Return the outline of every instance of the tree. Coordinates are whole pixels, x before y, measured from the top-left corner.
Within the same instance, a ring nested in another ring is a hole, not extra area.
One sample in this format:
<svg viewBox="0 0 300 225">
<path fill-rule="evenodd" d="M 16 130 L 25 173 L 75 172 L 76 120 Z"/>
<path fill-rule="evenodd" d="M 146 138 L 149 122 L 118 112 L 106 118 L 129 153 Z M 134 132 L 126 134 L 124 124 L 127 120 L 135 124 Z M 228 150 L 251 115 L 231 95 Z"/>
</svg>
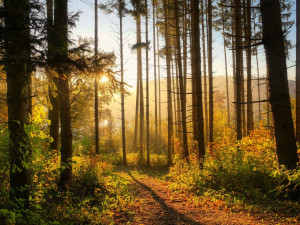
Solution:
<svg viewBox="0 0 300 225">
<path fill-rule="evenodd" d="M 160 139 L 158 139 L 161 140 L 161 135 L 162 137 L 161 132 L 161 87 L 160 70 L 160 56 L 159 51 L 160 53 L 159 40 L 159 36 L 158 27 L 157 29 L 156 35 L 157 37 L 157 51 L 158 55 L 157 59 L 158 65 L 158 122 L 159 126 L 158 128 L 158 132 Z M 159 142 L 159 147 L 161 143 L 160 142 L 160 140 Z"/>
<path fill-rule="evenodd" d="M 195 60 L 195 64 L 196 84 L 196 93 L 194 93 L 197 97 L 197 131 L 198 151 L 198 156 L 201 163 L 203 161 L 205 153 L 204 132 L 203 110 L 202 99 L 202 91 L 201 70 L 201 59 L 200 38 L 200 30 L 199 25 L 200 23 L 199 18 L 200 20 L 199 0 L 194 0 L 191 5 L 193 10 L 192 12 L 193 22 L 192 27 L 193 25 L 193 44 L 194 48 L 193 48 Z M 212 99 L 209 100 L 212 101 Z M 209 121 L 212 122 L 212 120 Z"/>
<path fill-rule="evenodd" d="M 58 77 L 58 84 L 59 106 L 60 113 L 61 135 L 61 162 L 62 170 L 60 174 L 59 186 L 62 190 L 66 190 L 71 187 L 72 183 L 72 137 L 71 120 L 70 101 L 69 78 L 68 70 L 63 67 L 57 69 Z M 55 0 L 54 15 L 54 30 L 56 38 L 55 39 L 55 51 L 54 49 L 55 58 L 57 62 L 66 62 L 68 57 L 68 0 Z"/>
<path fill-rule="evenodd" d="M 252 39 L 251 30 L 251 0 L 247 0 L 246 19 L 246 25 L 245 29 L 246 43 L 247 69 L 247 134 L 249 134 L 254 128 L 253 112 L 252 93 L 252 77 L 251 72 L 252 72 L 251 68 L 252 64 L 251 57 L 251 37 Z"/>
<path fill-rule="evenodd" d="M 167 75 L 167 101 L 168 121 L 168 153 L 167 151 L 168 159 L 168 165 L 172 165 L 172 155 L 171 157 L 172 149 L 173 129 L 172 105 L 172 101 L 171 80 L 170 64 L 171 50 L 170 42 L 169 29 L 169 19 L 168 0 L 164 0 L 163 2 L 164 14 L 165 19 L 164 20 L 165 41 L 166 51 L 166 55 Z"/>
<path fill-rule="evenodd" d="M 209 142 L 213 142 L 214 141 L 213 134 L 213 113 L 214 115 L 213 107 L 214 103 L 213 102 L 213 73 L 212 66 L 213 62 L 212 55 L 212 11 L 212 0 L 208 0 L 207 7 L 207 14 L 208 24 L 207 22 L 208 30 L 208 44 L 207 48 L 208 58 L 208 66 L 209 86 Z"/>
<path fill-rule="evenodd" d="M 132 0 L 131 2 L 134 8 L 133 13 L 134 16 L 136 21 L 136 35 L 137 41 L 133 48 L 137 50 L 137 88 L 139 89 L 137 92 L 137 99 L 136 103 L 138 106 L 138 100 L 139 101 L 140 109 L 140 146 L 138 154 L 138 160 L 140 164 L 143 163 L 144 159 L 143 144 L 144 146 L 144 100 L 143 89 L 142 68 L 142 48 L 146 44 L 141 42 L 141 15 L 143 12 L 143 7 L 140 0 Z M 138 119 L 137 121 L 138 110 L 137 110 L 136 113 L 136 126 L 135 124 L 136 129 L 135 129 L 134 148 L 136 148 L 137 134 L 137 125 Z M 138 109 L 137 105 L 136 108 L 136 109 Z"/>
<path fill-rule="evenodd" d="M 120 66 L 121 82 L 120 86 L 121 102 L 122 132 L 122 138 L 123 158 L 123 164 L 125 165 L 127 164 L 126 155 L 126 144 L 125 123 L 125 91 L 124 84 L 125 86 L 124 79 L 124 64 L 123 43 L 123 19 L 124 15 L 129 11 L 126 8 L 126 4 L 124 0 L 113 0 L 115 1 L 110 1 L 104 4 L 100 4 L 99 7 L 107 13 L 109 14 L 113 12 L 113 10 L 116 10 L 119 17 L 119 31 L 120 59 Z M 135 142 L 136 144 L 136 139 L 135 140 L 134 144 Z M 136 138 L 136 134 L 135 137 Z"/>
<path fill-rule="evenodd" d="M 205 35 L 205 18 L 204 20 L 205 15 L 204 4 L 202 0 L 201 5 L 201 20 L 202 28 L 201 26 L 202 34 L 202 41 L 203 49 L 202 47 L 203 55 L 203 68 L 204 92 L 204 106 L 205 124 L 205 133 L 206 137 L 205 141 L 207 144 L 209 132 L 208 121 L 208 113 L 207 94 L 207 77 L 206 62 L 207 62 L 206 58 L 206 54 Z"/>
<path fill-rule="evenodd" d="M 181 39 L 181 34 L 179 24 L 179 15 L 178 10 L 179 7 L 178 0 L 175 0 L 175 13 L 176 33 L 177 54 L 178 73 L 179 79 L 180 99 L 182 128 L 182 140 L 183 144 L 182 146 L 184 159 L 189 160 L 189 152 L 187 138 L 186 115 L 186 94 L 184 88 L 184 84 L 182 68 L 181 47 L 181 42 L 180 37 Z"/>
<path fill-rule="evenodd" d="M 279 0 L 260 0 L 261 5 L 260 8 L 262 17 L 263 39 L 264 46 L 265 48 L 269 73 L 269 85 L 270 99 L 269 99 L 273 115 L 274 123 L 274 128 L 276 143 L 276 148 L 279 164 L 285 166 L 289 169 L 292 169 L 296 167 L 299 160 L 297 153 L 297 149 L 293 123 L 288 85 L 285 49 L 284 42 L 284 38 L 282 30 L 281 14 L 280 9 L 280 4 Z"/>
<path fill-rule="evenodd" d="M 156 70 L 157 72 L 156 63 L 156 26 L 156 22 L 155 17 L 156 17 L 155 13 L 156 11 L 155 9 L 156 5 L 155 0 L 152 0 L 152 7 L 153 25 L 153 52 L 154 70 L 154 89 L 155 101 L 154 99 L 155 107 L 155 151 L 158 155 L 158 116 L 157 99 L 157 75 Z"/>
<path fill-rule="evenodd" d="M 147 155 L 146 160 L 147 166 L 150 166 L 150 142 L 149 144 L 150 138 L 149 140 L 150 136 L 149 123 L 150 123 L 149 118 L 150 120 L 149 113 L 149 72 L 149 51 L 148 42 L 149 44 L 148 37 L 148 0 L 145 0 L 145 22 L 146 30 L 145 34 L 146 42 L 146 134 L 147 132 L 146 141 L 146 151 Z"/>
<path fill-rule="evenodd" d="M 299 144 L 300 142 L 300 1 L 298 0 L 296 0 L 296 138 L 298 142 Z"/>
<path fill-rule="evenodd" d="M 242 42 L 241 38 L 242 34 L 241 15 L 241 0 L 234 0 L 235 9 L 234 12 L 235 37 L 235 57 L 236 55 L 235 61 L 236 65 L 235 70 L 235 76 L 236 80 L 235 84 L 236 88 L 236 122 L 237 136 L 237 140 L 241 140 L 242 138 L 242 115 L 241 98 L 241 94 L 242 90 L 241 86 L 242 68 L 241 64 L 242 58 Z"/>
<path fill-rule="evenodd" d="M 126 153 L 126 144 L 125 125 L 125 102 L 124 91 L 125 93 L 124 86 L 124 65 L 123 46 L 123 19 L 125 8 L 125 2 L 122 0 L 118 0 L 119 6 L 118 4 L 118 8 L 120 23 L 120 50 L 121 70 L 121 105 L 122 125 L 122 137 L 123 157 L 123 164 L 125 165 L 127 164 Z"/>
<path fill-rule="evenodd" d="M 49 98 L 51 106 L 49 110 L 49 115 L 48 115 L 50 122 L 51 120 L 50 127 L 50 135 L 53 139 L 53 140 L 50 145 L 51 149 L 51 150 L 55 150 L 58 151 L 59 149 L 59 100 L 57 90 L 57 83 L 58 81 L 54 71 L 51 70 L 51 68 L 46 68 L 46 72 L 51 85 L 49 85 Z M 54 37 L 54 27 L 53 15 L 54 17 L 53 10 L 53 0 L 47 0 L 47 35 L 48 49 L 47 56 L 48 64 L 50 64 L 53 59 Z"/>
<path fill-rule="evenodd" d="M 4 31 L 4 47 L 5 51 L 3 60 L 7 78 L 7 94 L 8 116 L 9 142 L 10 181 L 10 188 L 9 197 L 11 201 L 18 203 L 21 199 L 25 200 L 25 207 L 28 207 L 29 203 L 29 199 L 32 180 L 32 174 L 29 165 L 30 165 L 31 151 L 27 133 L 26 132 L 25 127 L 29 120 L 29 114 L 28 109 L 30 96 L 28 94 L 28 85 L 30 77 L 31 68 L 31 61 L 30 30 L 28 29 L 30 25 L 30 4 L 29 0 L 12 1 L 4 0 L 4 14 L 6 15 L 4 19 L 5 26 Z"/>
<path fill-rule="evenodd" d="M 100 72 L 97 67 L 98 67 L 98 63 L 96 59 L 96 67 L 95 80 L 94 84 L 95 86 L 95 150 L 96 154 L 98 154 L 100 153 L 99 146 L 99 112 L 98 93 L 98 73 Z M 95 12 L 95 40 L 94 38 L 95 44 L 94 43 L 95 50 L 94 48 L 95 59 L 98 55 L 98 0 L 95 0 L 95 4 L 94 8 Z"/>
</svg>

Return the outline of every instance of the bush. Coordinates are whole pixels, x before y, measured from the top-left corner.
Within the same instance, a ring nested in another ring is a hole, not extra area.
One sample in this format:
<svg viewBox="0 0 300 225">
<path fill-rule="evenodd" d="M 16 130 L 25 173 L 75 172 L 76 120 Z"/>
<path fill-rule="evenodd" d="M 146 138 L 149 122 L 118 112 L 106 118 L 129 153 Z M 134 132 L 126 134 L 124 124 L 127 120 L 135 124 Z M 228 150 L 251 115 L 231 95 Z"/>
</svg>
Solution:
<svg viewBox="0 0 300 225">
<path fill-rule="evenodd" d="M 289 171 L 284 168 L 278 168 L 274 142 L 269 132 L 261 126 L 260 128 L 255 130 L 248 136 L 236 144 L 232 144 L 232 133 L 225 129 L 219 144 L 215 144 L 213 150 L 207 151 L 202 170 L 193 156 L 189 166 L 180 159 L 170 171 L 170 176 L 182 186 L 186 187 L 201 194 L 208 192 L 214 191 L 230 194 L 231 196 L 240 197 L 240 199 L 246 199 L 253 202 L 261 201 L 267 198 L 271 200 L 291 199 L 300 194 L 300 167 L 293 171 Z"/>
</svg>

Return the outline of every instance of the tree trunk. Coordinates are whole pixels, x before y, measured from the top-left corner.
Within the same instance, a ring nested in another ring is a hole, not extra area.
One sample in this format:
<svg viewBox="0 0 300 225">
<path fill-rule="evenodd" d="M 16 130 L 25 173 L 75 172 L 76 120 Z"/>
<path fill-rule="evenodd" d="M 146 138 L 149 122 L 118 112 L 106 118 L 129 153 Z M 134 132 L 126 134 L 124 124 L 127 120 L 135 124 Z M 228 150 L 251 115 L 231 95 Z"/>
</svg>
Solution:
<svg viewBox="0 0 300 225">
<path fill-rule="evenodd" d="M 242 34 L 241 15 L 241 0 L 234 0 L 235 10 L 235 23 L 234 21 L 235 27 L 235 53 L 236 59 L 235 61 L 236 65 L 235 69 L 236 83 L 236 119 L 237 139 L 238 141 L 242 139 L 242 112 L 241 97 L 242 87 L 241 89 L 242 83 L 242 69 L 241 63 L 243 55 L 242 52 L 242 37 L 241 39 Z"/>
<path fill-rule="evenodd" d="M 279 164 L 285 166 L 289 169 L 294 169 L 299 161 L 297 153 L 297 149 L 293 123 L 288 85 L 287 74 L 286 60 L 283 34 L 282 29 L 280 6 L 279 0 L 261 0 L 261 9 L 263 33 L 263 40 L 265 48 L 268 65 L 269 73 L 270 102 L 272 110 L 274 122 L 274 127 L 276 143 L 276 148 Z"/>
<path fill-rule="evenodd" d="M 178 56 L 177 49 L 175 46 L 175 65 L 177 65 L 176 68 L 176 78 L 175 76 L 176 82 L 176 95 L 177 113 L 177 128 L 178 138 L 181 142 L 182 140 L 182 126 L 181 105 L 180 101 L 181 97 L 180 94 L 179 79 L 179 73 Z M 182 63 L 181 61 L 181 65 L 182 67 Z"/>
<path fill-rule="evenodd" d="M 152 16 L 153 14 L 153 47 L 154 73 L 154 85 L 155 101 L 154 99 L 155 107 L 155 153 L 159 154 L 158 153 L 158 117 L 157 100 L 157 82 L 156 65 L 156 30 L 155 13 L 155 8 L 156 6 L 154 0 L 152 0 L 153 11 Z"/>
<path fill-rule="evenodd" d="M 246 13 L 247 25 L 245 29 L 246 37 L 246 45 L 248 46 L 246 50 L 247 60 L 247 132 L 248 136 L 249 134 L 254 128 L 253 110 L 252 95 L 252 77 L 251 73 L 252 73 L 251 67 L 252 63 L 251 56 L 251 29 L 251 0 L 247 0 L 247 8 Z"/>
<path fill-rule="evenodd" d="M 161 131 L 161 87 L 160 70 L 160 59 L 159 50 L 160 52 L 159 43 L 159 36 L 158 27 L 157 29 L 157 33 L 156 31 L 157 37 L 157 44 L 158 60 L 158 105 L 159 103 L 158 108 L 158 118 L 159 122 L 158 133 L 160 138 L 159 139 L 159 147 L 161 147 L 160 144 L 161 144 L 160 141 L 162 136 Z M 160 150 L 159 152 L 161 152 Z"/>
<path fill-rule="evenodd" d="M 227 112 L 227 123 L 230 128 L 230 113 L 229 92 L 228 79 L 228 75 L 227 58 L 226 48 L 225 31 L 225 25 L 224 10 L 222 6 L 222 17 L 223 15 L 222 22 L 223 39 L 224 51 L 225 65 L 225 69 L 226 85 L 226 96 Z"/>
<path fill-rule="evenodd" d="M 51 150 L 55 150 L 58 151 L 59 147 L 59 103 L 57 94 L 57 78 L 51 73 L 51 69 L 46 69 L 46 71 L 49 81 L 54 83 L 54 85 L 56 88 L 55 90 L 52 90 L 51 85 L 49 85 L 49 89 L 48 93 L 51 106 L 49 110 L 49 114 L 48 117 L 51 122 L 50 125 L 50 136 L 51 136 L 53 140 L 50 145 Z M 47 33 L 48 51 L 47 58 L 48 64 L 52 62 L 51 61 L 53 57 L 53 24 L 54 26 L 53 19 L 53 0 L 47 0 Z"/>
<path fill-rule="evenodd" d="M 265 76 L 266 82 L 266 91 L 267 101 L 268 99 L 266 106 L 267 122 L 267 129 L 271 131 L 272 131 L 272 129 L 270 121 L 270 116 L 271 112 L 270 107 L 270 101 L 269 84 L 269 66 L 268 64 L 266 52 L 265 51 L 265 55 L 266 59 L 265 58 L 266 66 L 266 78 Z"/>
<path fill-rule="evenodd" d="M 243 137 L 247 135 L 247 127 L 246 114 L 245 95 L 245 85 L 244 66 L 244 56 L 241 57 L 241 69 L 242 67 L 241 74 L 241 92 L 242 98 L 241 96 L 242 110 L 242 133 Z M 242 20 L 243 24 L 241 26 L 241 34 L 243 38 L 242 39 L 242 47 L 245 42 L 246 39 L 245 37 L 246 35 L 246 26 L 247 28 L 246 21 L 246 0 L 243 0 L 242 3 Z M 246 48 L 244 52 L 243 50 L 242 52 L 242 56 L 244 53 L 246 54 Z"/>
<path fill-rule="evenodd" d="M 235 62 L 236 58 L 235 45 L 236 47 L 235 40 L 235 8 L 230 9 L 233 16 L 232 17 L 232 24 L 231 31 L 232 39 L 231 37 L 232 45 L 232 60 L 233 76 L 234 98 L 234 102 L 237 102 L 236 96 L 237 98 L 236 83 L 236 64 Z M 233 5 L 235 4 L 235 0 L 231 0 L 231 4 Z M 235 129 L 237 130 L 236 124 L 238 123 L 236 121 L 235 123 Z"/>
<path fill-rule="evenodd" d="M 212 0 L 208 0 L 207 10 L 208 22 L 207 26 L 208 26 L 208 66 L 209 86 L 209 142 L 213 142 L 214 141 L 213 134 L 213 122 L 214 110 L 213 105 L 214 107 L 213 98 L 213 83 L 212 58 Z"/>
<path fill-rule="evenodd" d="M 165 37 L 166 55 L 167 75 L 167 101 L 168 121 L 168 153 L 167 151 L 168 157 L 168 165 L 172 165 L 172 154 L 171 156 L 172 150 L 173 130 L 172 106 L 172 94 L 171 89 L 172 91 L 171 84 L 170 61 L 171 51 L 170 47 L 169 26 L 169 21 L 168 4 L 168 0 L 164 0 L 164 7 L 165 27 Z"/>
<path fill-rule="evenodd" d="M 143 88 L 142 69 L 142 50 L 140 47 L 137 49 L 138 65 L 139 84 L 140 92 L 139 90 L 140 104 L 140 146 L 138 155 L 139 159 L 138 157 L 139 164 L 143 164 L 144 160 L 144 154 L 143 150 L 144 140 L 144 103 Z M 137 17 L 137 43 L 141 43 L 141 19 L 139 14 Z M 138 9 L 140 8 L 139 6 Z"/>
<path fill-rule="evenodd" d="M 197 140 L 198 135 L 197 118 L 197 106 L 196 81 L 195 63 L 194 39 L 194 30 L 193 26 L 194 22 L 194 17 L 193 15 L 194 11 L 193 7 L 194 3 L 193 1 L 195 0 L 191 0 L 190 11 L 191 9 L 191 18 L 190 31 L 191 29 L 190 36 L 190 47 L 191 51 L 190 55 L 191 59 L 191 76 L 192 96 L 192 120 L 193 132 L 193 136 L 194 140 Z"/>
<path fill-rule="evenodd" d="M 99 146 L 99 111 L 98 92 L 98 79 L 99 73 L 98 64 L 96 60 L 96 64 L 95 83 L 95 148 L 96 154 L 98 154 L 100 153 Z M 94 52 L 96 59 L 98 56 L 98 0 L 95 0 L 95 7 L 94 5 L 95 11 L 95 48 Z"/>
<path fill-rule="evenodd" d="M 27 134 L 25 130 L 25 126 L 29 121 L 29 114 L 28 109 L 29 103 L 28 88 L 30 69 L 31 68 L 30 61 L 30 30 L 27 28 L 30 26 L 29 15 L 29 0 L 13 1 L 4 0 L 4 15 L 6 15 L 4 19 L 5 26 L 4 31 L 4 45 L 5 51 L 4 55 L 5 63 L 4 67 L 7 77 L 7 95 L 8 117 L 9 141 L 10 184 L 9 195 L 9 199 L 14 202 L 19 203 L 21 198 L 25 200 L 24 205 L 26 209 L 29 205 L 29 196 L 31 191 L 32 179 L 32 174 L 30 170 L 29 164 L 31 161 L 31 151 Z"/>
<path fill-rule="evenodd" d="M 61 162 L 62 170 L 60 174 L 59 186 L 62 190 L 66 190 L 70 188 L 72 184 L 72 134 L 71 123 L 70 100 L 69 79 L 69 75 L 65 71 L 59 70 L 58 73 L 59 77 L 58 82 L 59 108 L 60 113 L 61 135 Z M 55 45 L 55 55 L 59 58 L 67 58 L 68 52 L 68 0 L 55 0 L 54 25 L 55 32 L 56 36 Z"/>
<path fill-rule="evenodd" d="M 201 14 L 202 32 L 202 36 L 203 54 L 203 64 L 204 78 L 203 76 L 204 84 L 204 102 L 205 128 L 205 138 L 206 136 L 205 143 L 209 142 L 208 141 L 209 132 L 208 123 L 208 113 L 207 94 L 207 80 L 206 61 L 206 54 L 205 35 L 205 24 L 204 15 L 205 17 L 204 8 L 204 4 L 202 0 L 201 2 Z"/>
<path fill-rule="evenodd" d="M 300 4 L 299 0 L 296 0 L 296 139 L 299 144 L 300 142 Z"/>
<path fill-rule="evenodd" d="M 194 48 L 193 48 L 195 59 L 195 63 L 196 85 L 196 93 L 195 93 L 197 97 L 197 129 L 198 133 L 197 135 L 198 149 L 198 153 L 199 161 L 202 163 L 205 153 L 204 132 L 203 112 L 202 93 L 201 67 L 201 58 L 200 37 L 200 30 L 199 25 L 200 23 L 199 18 L 200 20 L 199 0 L 193 0 L 191 5 L 193 10 L 192 12 L 193 22 L 192 27 L 193 25 L 193 33 L 194 37 L 193 38 Z"/>
<path fill-rule="evenodd" d="M 174 110 L 172 110 L 173 114 L 174 115 L 172 115 L 174 119 L 173 122 L 173 133 L 176 138 L 178 138 L 178 126 L 177 113 L 178 109 L 177 111 L 176 94 L 175 79 L 174 64 L 175 64 L 173 59 L 173 55 L 171 55 L 171 80 L 172 84 L 171 90 L 173 97 L 173 104 Z"/>
<path fill-rule="evenodd" d="M 258 59 L 258 48 L 256 45 L 255 50 L 256 63 L 257 77 L 257 83 L 258 99 L 259 103 L 258 101 L 259 110 L 258 112 L 259 124 L 261 121 L 261 104 L 260 100 L 261 101 L 260 80 L 259 62 Z M 256 33 L 256 27 L 254 23 L 254 33 Z"/>
<path fill-rule="evenodd" d="M 149 56 L 148 37 L 148 0 L 145 0 L 145 10 L 146 16 L 145 14 L 146 32 L 146 45 L 147 43 L 146 50 L 146 134 L 147 132 L 146 141 L 146 147 L 147 157 L 146 161 L 148 168 L 150 165 L 150 145 L 149 140 L 150 142 L 150 137 L 149 122 L 150 124 L 149 117 Z"/>
<path fill-rule="evenodd" d="M 187 20 L 188 7 L 186 1 L 184 1 L 183 3 L 184 11 L 183 22 L 182 28 L 183 26 L 183 34 L 182 32 L 183 40 L 183 76 L 184 92 L 182 93 L 186 93 L 187 75 L 187 45 L 188 27 L 188 18 Z"/>
<path fill-rule="evenodd" d="M 138 124 L 139 120 L 138 122 L 139 114 L 139 99 L 140 83 L 139 78 L 140 80 L 139 74 L 139 70 L 138 61 L 137 63 L 137 79 L 136 96 L 136 100 L 135 117 L 135 124 L 134 133 L 133 148 L 133 152 L 136 153 L 137 151 L 137 146 L 138 130 Z"/>
<path fill-rule="evenodd" d="M 122 126 L 122 137 L 123 157 L 123 164 L 125 165 L 127 164 L 126 153 L 126 143 L 125 124 L 125 101 L 124 92 L 125 94 L 124 85 L 124 69 L 123 50 L 123 4 L 122 0 L 119 0 L 119 12 L 120 32 L 120 48 L 121 74 L 121 106 Z"/>
</svg>

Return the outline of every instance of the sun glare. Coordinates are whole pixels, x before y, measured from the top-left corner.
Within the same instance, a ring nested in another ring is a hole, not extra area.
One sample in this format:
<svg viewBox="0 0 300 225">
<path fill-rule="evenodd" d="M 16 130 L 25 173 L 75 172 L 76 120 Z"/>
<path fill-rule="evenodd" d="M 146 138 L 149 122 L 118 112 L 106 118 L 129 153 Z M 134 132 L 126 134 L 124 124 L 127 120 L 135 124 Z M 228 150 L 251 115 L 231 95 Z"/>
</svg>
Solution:
<svg viewBox="0 0 300 225">
<path fill-rule="evenodd" d="M 105 127 L 107 124 L 108 126 L 108 121 L 106 119 L 104 122 Z"/>
<path fill-rule="evenodd" d="M 108 82 L 108 77 L 104 75 L 104 76 L 101 77 L 100 81 L 101 83 L 105 83 Z"/>
</svg>

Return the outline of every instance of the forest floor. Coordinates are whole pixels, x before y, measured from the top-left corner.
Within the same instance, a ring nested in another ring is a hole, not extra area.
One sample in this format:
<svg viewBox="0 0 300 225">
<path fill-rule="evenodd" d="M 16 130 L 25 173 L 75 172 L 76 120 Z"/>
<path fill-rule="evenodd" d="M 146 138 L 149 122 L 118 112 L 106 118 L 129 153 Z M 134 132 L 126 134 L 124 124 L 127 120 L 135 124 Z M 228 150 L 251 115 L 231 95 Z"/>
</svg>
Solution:
<svg viewBox="0 0 300 225">
<path fill-rule="evenodd" d="M 298 218 L 286 217 L 285 212 L 279 213 L 256 209 L 252 212 L 246 209 L 243 204 L 227 203 L 221 200 L 207 196 L 199 196 L 187 190 L 174 190 L 172 181 L 165 180 L 167 172 L 149 172 L 148 170 L 134 169 L 120 166 L 116 168 L 115 174 L 129 181 L 129 190 L 134 198 L 134 220 L 129 224 L 152 224 L 154 225 L 167 224 L 240 224 L 247 225 L 272 224 L 299 224 Z M 128 224 L 129 222 L 121 218 L 117 218 L 118 224 Z"/>
</svg>

